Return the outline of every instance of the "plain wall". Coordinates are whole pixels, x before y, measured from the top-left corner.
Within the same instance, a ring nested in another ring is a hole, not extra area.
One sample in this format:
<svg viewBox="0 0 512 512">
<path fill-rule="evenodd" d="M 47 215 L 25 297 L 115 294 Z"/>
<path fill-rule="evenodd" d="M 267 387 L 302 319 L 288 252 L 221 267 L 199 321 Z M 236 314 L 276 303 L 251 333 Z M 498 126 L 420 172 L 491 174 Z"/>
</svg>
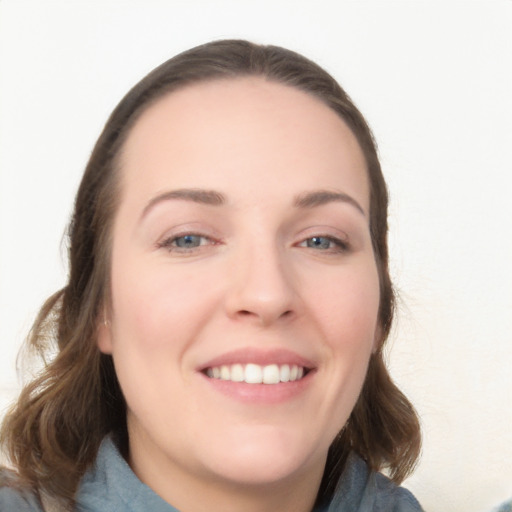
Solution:
<svg viewBox="0 0 512 512">
<path fill-rule="evenodd" d="M 65 284 L 66 266 L 61 241 L 72 205 L 74 194 L 90 151 L 110 111 L 128 88 L 155 66 L 180 51 L 212 39 L 238 37 L 290 47 L 319 62 L 339 80 L 365 114 L 376 135 L 391 194 L 391 240 L 392 274 L 400 296 L 398 319 L 390 343 L 390 363 L 394 377 L 419 410 L 424 430 L 423 457 L 415 475 L 405 482 L 429 512 L 485 512 L 512 493 L 512 1 L 313 1 L 260 0 L 253 2 L 227 1 L 0 0 L 0 415 L 18 390 L 15 355 L 43 299 Z"/>
</svg>

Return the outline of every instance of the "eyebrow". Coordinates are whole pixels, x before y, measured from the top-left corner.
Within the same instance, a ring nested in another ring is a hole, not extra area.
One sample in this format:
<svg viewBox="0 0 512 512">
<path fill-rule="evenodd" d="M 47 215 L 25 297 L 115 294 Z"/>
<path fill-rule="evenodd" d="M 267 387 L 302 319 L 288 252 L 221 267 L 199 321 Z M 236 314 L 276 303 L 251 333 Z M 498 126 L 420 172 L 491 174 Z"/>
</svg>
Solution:
<svg viewBox="0 0 512 512">
<path fill-rule="evenodd" d="M 162 193 L 151 199 L 142 212 L 141 219 L 145 217 L 150 210 L 159 203 L 170 200 L 183 200 L 211 206 L 221 206 L 227 203 L 226 198 L 221 192 L 213 190 L 187 188 L 174 190 Z M 341 202 L 349 204 L 356 208 L 361 214 L 365 215 L 365 211 L 356 200 L 346 193 L 328 190 L 317 190 L 298 194 L 293 201 L 293 206 L 300 209 L 308 209 L 334 202 Z"/>
<path fill-rule="evenodd" d="M 346 193 L 328 190 L 318 190 L 301 194 L 300 194 L 295 198 L 293 203 L 295 207 L 302 209 L 306 209 L 321 206 L 333 202 L 341 202 L 350 204 L 358 210 L 361 214 L 365 215 L 365 212 L 361 205 L 352 197 Z"/>
<path fill-rule="evenodd" d="M 213 190 L 195 189 L 178 189 L 163 193 L 151 199 L 142 212 L 141 219 L 157 204 L 164 201 L 173 200 L 183 200 L 197 203 L 212 206 L 219 206 L 226 203 L 226 199 L 224 195 L 219 192 Z"/>
</svg>

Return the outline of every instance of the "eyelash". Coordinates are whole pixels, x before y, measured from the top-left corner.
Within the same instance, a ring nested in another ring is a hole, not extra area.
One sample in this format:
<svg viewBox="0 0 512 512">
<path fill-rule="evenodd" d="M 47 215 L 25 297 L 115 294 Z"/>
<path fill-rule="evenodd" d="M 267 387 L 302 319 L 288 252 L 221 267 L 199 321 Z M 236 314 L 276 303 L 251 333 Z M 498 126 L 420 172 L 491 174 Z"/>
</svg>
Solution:
<svg viewBox="0 0 512 512">
<path fill-rule="evenodd" d="M 217 243 L 209 237 L 201 234 L 195 233 L 186 233 L 174 236 L 165 239 L 157 244 L 158 248 L 162 248 L 167 250 L 170 252 L 186 253 L 191 252 L 198 249 L 199 247 L 209 245 L 214 245 Z M 200 244 L 192 247 L 181 247 L 176 243 L 181 239 L 192 238 L 194 237 L 200 239 Z M 206 240 L 206 244 L 202 242 Z"/>
<path fill-rule="evenodd" d="M 200 247 L 210 245 L 216 245 L 216 242 L 209 237 L 198 233 L 186 233 L 174 236 L 165 239 L 157 244 L 158 248 L 163 248 L 170 252 L 185 253 L 189 253 L 199 249 Z M 324 235 L 314 235 L 303 240 L 296 246 L 306 248 L 330 254 L 336 254 L 348 252 L 350 247 L 347 242 L 336 237 Z M 188 238 L 192 239 L 194 238 L 199 239 L 199 244 L 191 247 L 179 246 L 179 241 Z M 308 245 L 308 242 L 317 240 L 311 244 L 318 244 L 316 245 Z M 326 241 L 329 246 L 325 247 Z"/>
<path fill-rule="evenodd" d="M 334 254 L 342 253 L 347 252 L 350 248 L 349 243 L 336 237 L 324 235 L 316 235 L 307 238 L 298 244 L 300 247 L 304 247 L 315 250 L 319 250 L 323 252 Z M 307 245 L 308 241 L 312 241 L 313 240 L 324 240 L 328 242 L 331 246 L 326 248 L 320 248 L 320 243 L 316 246 Z"/>
</svg>

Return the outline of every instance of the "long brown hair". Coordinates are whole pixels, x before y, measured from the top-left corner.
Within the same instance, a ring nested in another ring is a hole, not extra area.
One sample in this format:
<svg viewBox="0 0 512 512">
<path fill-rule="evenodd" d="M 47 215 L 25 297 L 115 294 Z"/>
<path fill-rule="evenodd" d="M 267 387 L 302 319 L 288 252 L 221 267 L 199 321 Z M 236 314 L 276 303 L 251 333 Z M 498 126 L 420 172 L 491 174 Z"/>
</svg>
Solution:
<svg viewBox="0 0 512 512">
<path fill-rule="evenodd" d="M 329 496 L 335 487 L 350 451 L 356 451 L 374 471 L 387 468 L 393 480 L 400 482 L 412 471 L 420 451 L 420 431 L 418 419 L 411 404 L 393 383 L 384 364 L 382 348 L 391 328 L 394 306 L 394 295 L 388 269 L 387 224 L 388 194 L 371 132 L 364 118 L 344 91 L 326 71 L 297 53 L 274 46 L 262 46 L 239 40 L 228 40 L 205 44 L 180 54 L 153 70 L 125 96 L 110 116 L 93 150 L 76 197 L 74 213 L 68 231 L 70 270 L 68 285 L 48 299 L 40 311 L 27 341 L 32 350 L 44 354 L 53 341 L 57 343 L 58 353 L 39 376 L 23 389 L 17 402 L 5 418 L 1 433 L 1 440 L 22 481 L 42 493 L 71 501 L 81 477 L 94 460 L 100 443 L 107 434 L 114 433 L 126 441 L 126 405 L 118 383 L 111 357 L 100 353 L 96 344 L 96 332 L 108 305 L 111 229 L 119 198 L 119 156 L 128 133 L 143 111 L 164 95 L 193 83 L 252 75 L 294 87 L 315 96 L 339 114 L 355 135 L 365 155 L 370 186 L 370 232 L 380 278 L 380 302 L 379 319 L 382 336 L 379 348 L 371 358 L 366 379 L 360 396 L 347 424 L 334 441 L 330 449 L 319 498 Z"/>
</svg>

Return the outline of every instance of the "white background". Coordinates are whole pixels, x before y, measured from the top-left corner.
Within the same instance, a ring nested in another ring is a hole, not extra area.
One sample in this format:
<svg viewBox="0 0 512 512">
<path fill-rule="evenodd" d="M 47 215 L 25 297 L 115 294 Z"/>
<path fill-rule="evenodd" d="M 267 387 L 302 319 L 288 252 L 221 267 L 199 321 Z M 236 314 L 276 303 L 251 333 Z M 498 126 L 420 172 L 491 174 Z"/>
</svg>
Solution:
<svg viewBox="0 0 512 512">
<path fill-rule="evenodd" d="M 15 355 L 42 301 L 65 282 L 65 251 L 59 248 L 79 179 L 93 144 L 109 112 L 125 92 L 148 71 L 177 52 L 212 39 L 238 37 L 290 47 L 319 62 L 340 81 L 364 113 L 374 129 L 391 192 L 391 229 L 392 273 L 401 297 L 398 322 L 391 340 L 390 362 L 394 376 L 418 408 L 424 429 L 423 457 L 415 475 L 406 482 L 429 512 L 485 512 L 512 494 L 512 1 L 466 1 L 285 1 L 141 1 L 0 0 L 0 407 L 2 411 L 17 392 Z"/>
</svg>

